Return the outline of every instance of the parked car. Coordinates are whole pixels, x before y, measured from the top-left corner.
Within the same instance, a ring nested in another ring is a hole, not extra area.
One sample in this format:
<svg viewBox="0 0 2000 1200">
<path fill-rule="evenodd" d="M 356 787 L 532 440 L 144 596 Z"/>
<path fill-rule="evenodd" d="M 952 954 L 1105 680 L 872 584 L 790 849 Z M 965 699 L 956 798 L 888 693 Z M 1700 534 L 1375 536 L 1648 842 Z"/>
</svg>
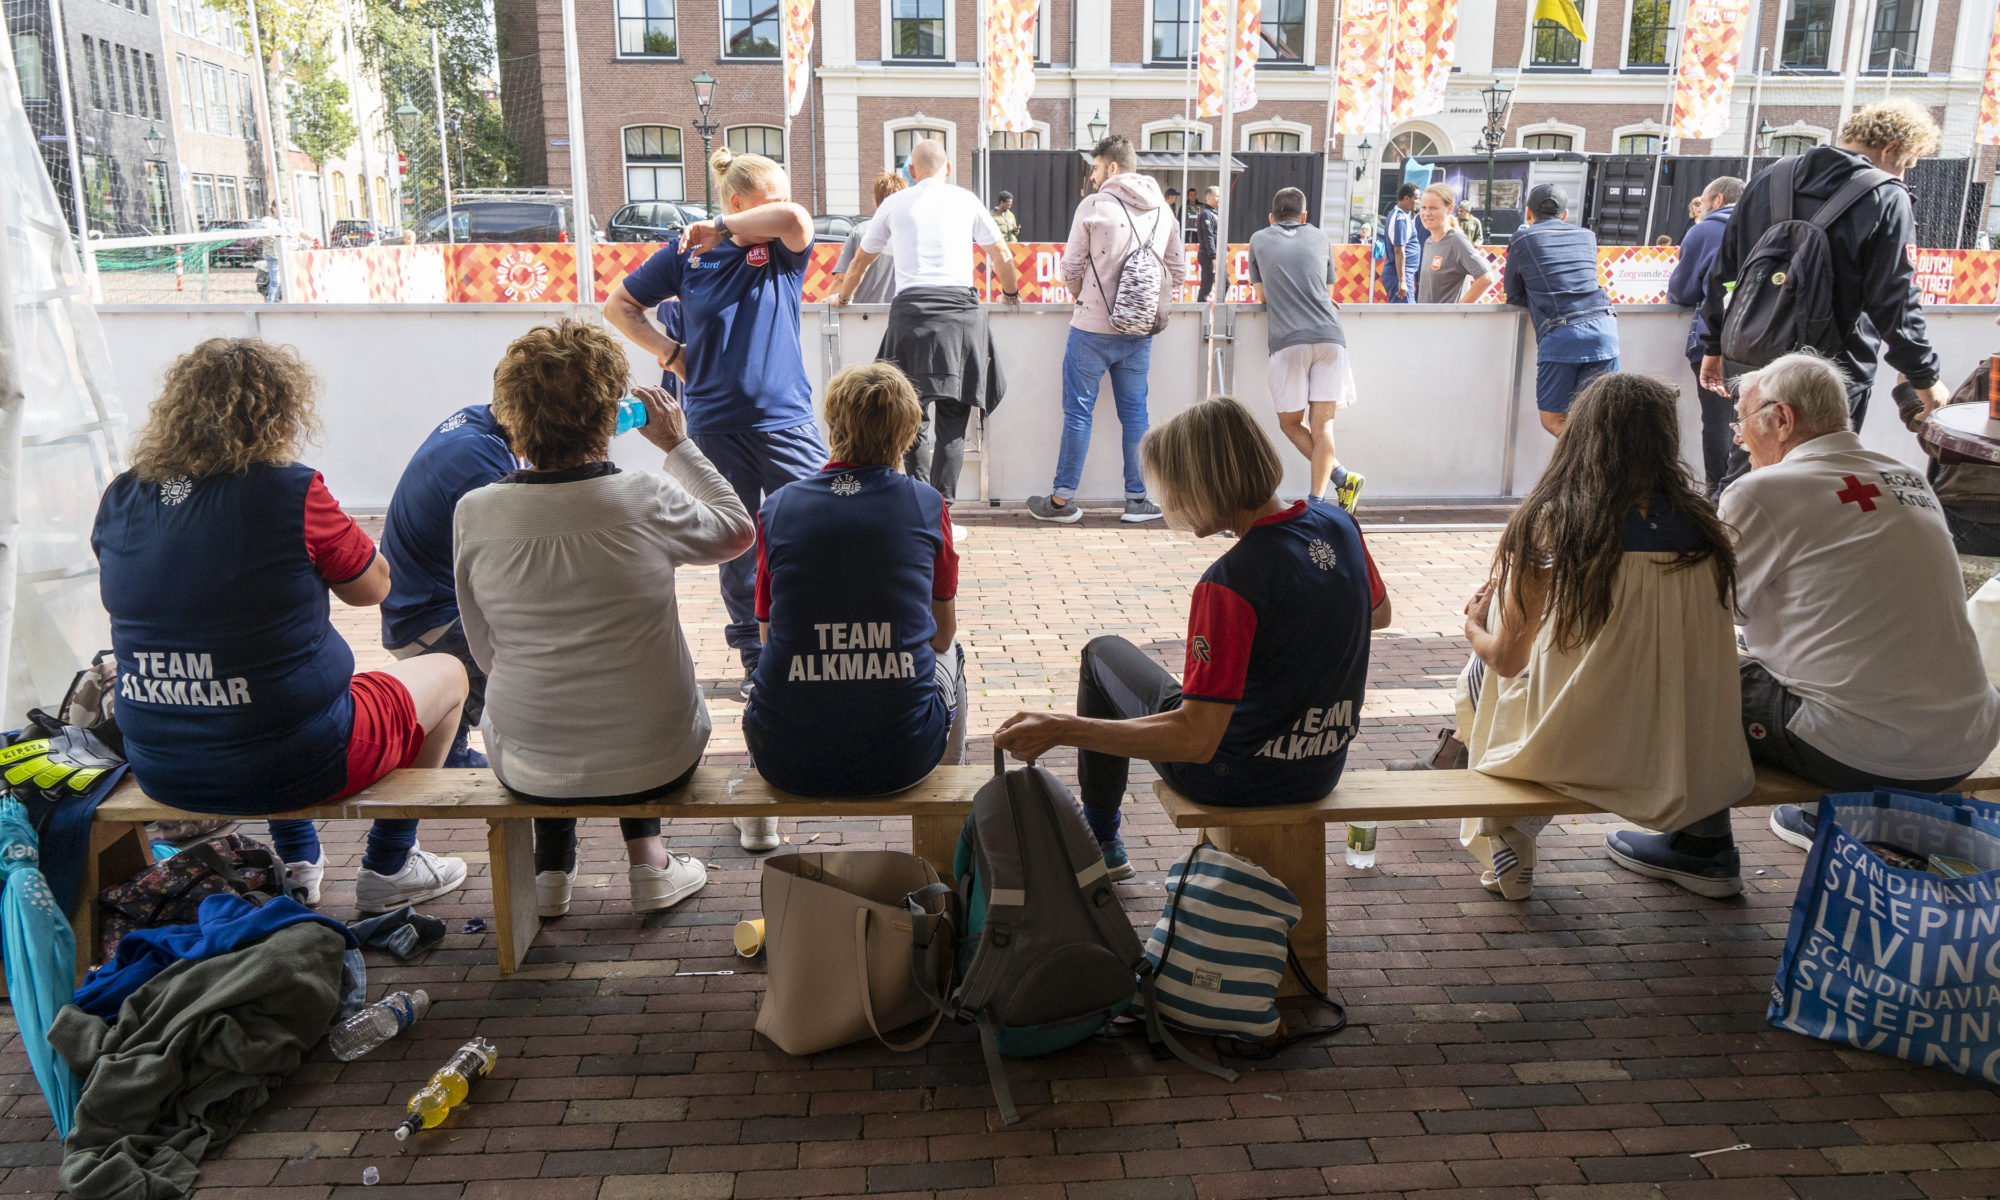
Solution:
<svg viewBox="0 0 2000 1200">
<path fill-rule="evenodd" d="M 335 222 L 329 233 L 329 244 L 333 247 L 358 247 L 382 244 L 391 240 L 391 235 L 379 222 L 362 219 L 351 219 Z"/>
<path fill-rule="evenodd" d="M 241 266 L 263 262 L 262 243 L 265 237 L 263 221 L 235 219 L 210 222 L 207 228 L 211 230 L 255 230 L 257 235 L 218 245 L 211 253 L 210 261 L 218 266 Z"/>
<path fill-rule="evenodd" d="M 813 216 L 815 240 L 844 241 L 861 218 L 857 216 L 824 214 Z"/>
<path fill-rule="evenodd" d="M 626 204 L 617 211 L 606 225 L 605 240 L 609 242 L 669 242 L 677 239 L 690 220 L 681 206 L 670 202 L 651 201 Z"/>
<path fill-rule="evenodd" d="M 440 208 L 426 214 L 414 227 L 418 243 L 565 243 L 573 240 L 572 203 L 567 195 L 525 193 L 505 198 L 477 198 L 455 199 L 450 211 L 451 229 L 446 228 L 446 209 Z"/>
</svg>

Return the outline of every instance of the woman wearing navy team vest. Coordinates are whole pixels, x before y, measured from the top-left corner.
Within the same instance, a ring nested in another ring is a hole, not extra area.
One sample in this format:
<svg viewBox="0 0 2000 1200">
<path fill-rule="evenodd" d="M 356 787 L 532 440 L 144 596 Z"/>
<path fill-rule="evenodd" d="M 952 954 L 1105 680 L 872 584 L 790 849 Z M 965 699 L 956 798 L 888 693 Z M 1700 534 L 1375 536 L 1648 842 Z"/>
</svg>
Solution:
<svg viewBox="0 0 2000 1200">
<path fill-rule="evenodd" d="M 730 484 L 748 512 L 756 514 L 764 498 L 790 482 L 810 477 L 826 464 L 827 453 L 813 420 L 812 396 L 799 334 L 803 281 L 814 237 L 811 214 L 792 200 L 785 169 L 766 157 L 720 149 L 709 160 L 725 204 L 722 215 L 687 226 L 676 245 L 657 252 L 613 289 L 605 305 L 605 319 L 686 383 L 681 398 L 689 435 Z M 720 567 L 720 584 L 728 619 L 726 643 L 740 655 L 744 676 L 738 692 L 746 700 L 761 652 L 754 602 L 754 562 L 747 554 Z M 678 340 L 648 321 L 647 310 L 672 296 L 679 299 L 686 337 Z M 765 851 L 777 845 L 745 830 L 744 848 Z"/>
<path fill-rule="evenodd" d="M 811 796 L 869 796 L 899 791 L 920 781 L 942 761 L 964 761 L 963 650 L 954 643 L 958 561 L 943 500 L 936 488 L 901 474 L 898 466 L 917 437 L 924 412 L 913 386 L 894 363 L 881 362 L 844 369 L 827 386 L 825 412 L 834 460 L 812 478 L 785 486 L 766 500 L 758 521 L 756 609 L 765 644 L 744 718 L 745 741 L 760 774 L 784 791 Z"/>
<path fill-rule="evenodd" d="M 1178 791 L 1205 805 L 1254 806 L 1312 802 L 1334 789 L 1359 722 L 1372 631 L 1390 623 L 1391 605 L 1352 516 L 1315 498 L 1286 505 L 1276 497 L 1282 470 L 1271 440 L 1235 398 L 1215 396 L 1149 431 L 1141 448 L 1145 470 L 1174 523 L 1205 537 L 1229 529 L 1239 540 L 1204 573 L 1194 590 L 1183 678 L 1179 680 L 1123 637 L 1098 637 L 1082 648 L 1077 713 L 1018 712 L 995 731 L 994 745 L 1030 763 L 1055 746 L 1076 746 L 1082 802 L 1113 879 L 1133 874 L 1117 829 L 1131 758 L 1146 759 Z"/>
<path fill-rule="evenodd" d="M 440 767 L 451 745 L 468 686 L 464 668 L 449 656 L 425 656 L 355 675 L 352 652 L 330 621 L 329 594 L 352 606 L 377 606 L 391 590 L 388 562 L 329 494 L 318 472 L 296 461 L 299 445 L 316 430 L 313 377 L 294 352 L 251 339 L 205 340 L 171 365 L 133 453 L 133 467 L 112 481 L 101 501 L 92 538 L 120 676 L 118 718 L 132 770 L 153 798 L 190 812 L 277 815 L 355 793 L 399 767 Z M 416 820 L 378 820 L 372 826 L 356 884 L 357 908 L 374 913 L 441 896 L 461 885 L 465 863 L 416 849 Z M 294 892 L 317 904 L 326 862 L 311 820 L 271 820 L 271 838 L 290 869 Z"/>
</svg>

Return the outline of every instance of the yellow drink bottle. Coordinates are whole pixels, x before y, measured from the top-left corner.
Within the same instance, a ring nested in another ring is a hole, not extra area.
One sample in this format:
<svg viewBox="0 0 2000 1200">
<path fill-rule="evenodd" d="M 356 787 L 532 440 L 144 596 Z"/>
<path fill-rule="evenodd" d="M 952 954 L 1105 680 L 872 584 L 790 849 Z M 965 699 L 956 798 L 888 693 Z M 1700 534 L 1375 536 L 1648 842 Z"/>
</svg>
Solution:
<svg viewBox="0 0 2000 1200">
<path fill-rule="evenodd" d="M 490 1073 L 498 1057 L 496 1047 L 482 1038 L 476 1038 L 459 1049 L 406 1104 L 407 1116 L 395 1130 L 396 1140 L 405 1140 L 412 1132 L 438 1126 L 452 1109 L 463 1103 L 468 1094 L 471 1081 Z"/>
</svg>

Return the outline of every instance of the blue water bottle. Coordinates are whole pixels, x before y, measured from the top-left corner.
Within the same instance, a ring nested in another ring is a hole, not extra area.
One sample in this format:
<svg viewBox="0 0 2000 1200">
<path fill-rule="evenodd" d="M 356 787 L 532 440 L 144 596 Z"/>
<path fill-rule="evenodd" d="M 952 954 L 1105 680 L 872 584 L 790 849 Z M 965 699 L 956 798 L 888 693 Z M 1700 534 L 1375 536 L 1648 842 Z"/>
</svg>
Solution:
<svg viewBox="0 0 2000 1200">
<path fill-rule="evenodd" d="M 629 395 L 619 400 L 616 428 L 616 434 L 622 434 L 648 423 L 648 413 L 644 402 L 639 398 Z"/>
</svg>

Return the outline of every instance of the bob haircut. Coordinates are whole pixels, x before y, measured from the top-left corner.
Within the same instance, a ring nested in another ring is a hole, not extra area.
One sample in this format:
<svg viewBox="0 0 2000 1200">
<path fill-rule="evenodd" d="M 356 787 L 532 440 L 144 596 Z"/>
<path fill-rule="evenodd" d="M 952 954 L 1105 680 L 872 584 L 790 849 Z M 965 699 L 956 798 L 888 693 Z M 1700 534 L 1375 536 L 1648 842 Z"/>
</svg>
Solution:
<svg viewBox="0 0 2000 1200">
<path fill-rule="evenodd" d="M 319 382 L 294 349 L 249 338 L 210 338 L 176 359 L 165 371 L 162 388 L 132 451 L 132 471 L 140 481 L 159 482 L 182 475 L 196 478 L 241 473 L 257 463 L 284 464 L 296 461 L 302 445 L 320 431 L 314 406 Z"/>
<path fill-rule="evenodd" d="M 832 459 L 864 465 L 897 466 L 918 436 L 923 410 L 913 386 L 894 363 L 877 362 L 843 368 L 827 385 L 824 406 Z"/>
<path fill-rule="evenodd" d="M 1143 464 L 1163 501 L 1163 506 L 1202 535 L 1220 530 L 1232 514 L 1261 507 L 1275 496 L 1283 471 L 1273 443 L 1243 405 L 1231 396 L 1214 396 L 1187 409 L 1146 433 L 1141 448 Z"/>
<path fill-rule="evenodd" d="M 618 404 L 626 389 L 630 367 L 622 349 L 596 324 L 565 319 L 527 331 L 509 346 L 494 376 L 492 408 L 515 453 L 542 469 L 563 468 L 602 457 L 616 428 Z"/>
</svg>

